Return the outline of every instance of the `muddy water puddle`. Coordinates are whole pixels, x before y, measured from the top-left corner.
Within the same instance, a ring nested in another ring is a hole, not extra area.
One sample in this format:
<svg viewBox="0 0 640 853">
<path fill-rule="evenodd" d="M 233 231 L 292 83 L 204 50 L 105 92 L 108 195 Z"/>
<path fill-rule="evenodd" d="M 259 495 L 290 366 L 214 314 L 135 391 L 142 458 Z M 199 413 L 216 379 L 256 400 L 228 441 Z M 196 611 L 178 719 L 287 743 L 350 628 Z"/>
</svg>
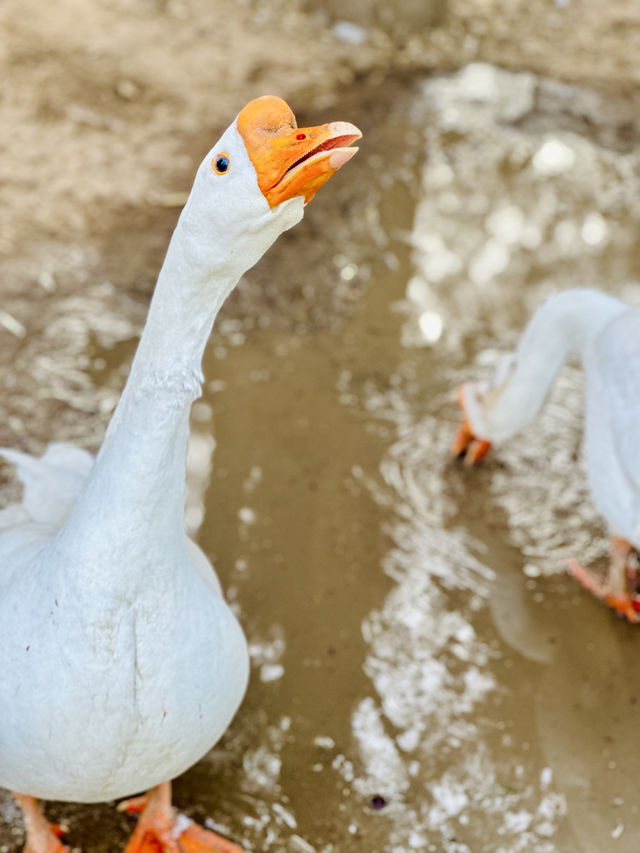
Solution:
<svg viewBox="0 0 640 853">
<path fill-rule="evenodd" d="M 252 851 L 444 851 L 448 853 L 636 851 L 640 824 L 637 772 L 637 633 L 578 591 L 564 575 L 568 555 L 594 561 L 605 554 L 605 532 L 590 504 L 580 454 L 581 374 L 575 365 L 565 369 L 538 423 L 476 470 L 465 470 L 447 456 L 457 417 L 454 390 L 463 379 L 486 375 L 543 297 L 565 287 L 593 285 L 638 302 L 638 157 L 584 137 L 585 117 L 598 110 L 597 95 L 538 78 L 475 65 L 461 73 L 398 86 L 371 111 L 346 100 L 341 111 L 366 133 L 360 155 L 315 200 L 298 235 L 284 238 L 222 314 L 206 355 L 204 393 L 193 412 L 187 523 L 212 559 L 249 638 L 253 667 L 248 695 L 228 733 L 208 757 L 175 784 L 176 800 L 201 819 L 207 816 Z M 113 385 L 132 349 L 126 341 L 115 349 L 94 351 L 94 380 Z M 124 836 L 104 810 L 59 807 L 75 829 L 92 821 Z M 82 833 L 84 851 L 113 850 L 102 842 Z"/>
<path fill-rule="evenodd" d="M 633 685 L 635 633 L 575 590 L 563 572 L 569 554 L 596 560 L 604 551 L 603 531 L 590 505 L 579 458 L 581 378 L 576 366 L 566 369 L 540 423 L 478 471 L 463 471 L 446 456 L 456 417 L 452 392 L 463 377 L 482 374 L 514 339 L 532 308 L 556 288 L 591 284 L 637 299 L 635 200 L 628 179 L 637 163 L 631 155 L 605 149 L 535 110 L 541 96 L 560 98 L 570 112 L 587 95 L 534 78 L 477 66 L 459 75 L 426 81 L 385 117 L 400 139 L 409 140 L 412 157 L 396 162 L 398 147 L 384 130 L 377 131 L 350 177 L 358 189 L 351 217 L 368 220 L 377 251 L 343 218 L 336 230 L 313 228 L 331 241 L 336 285 L 363 276 L 362 305 L 338 327 L 296 336 L 258 331 L 206 366 L 217 394 L 208 397 L 217 442 L 201 539 L 216 559 L 254 645 L 255 678 L 230 738 L 242 767 L 223 786 L 254 798 L 238 804 L 245 836 L 261 849 L 358 850 L 530 851 L 635 849 L 638 827 L 633 741 L 638 699 Z M 256 758 L 271 762 L 261 790 L 256 787 Z M 226 814 L 215 794 L 212 788 L 211 807 Z"/>
</svg>

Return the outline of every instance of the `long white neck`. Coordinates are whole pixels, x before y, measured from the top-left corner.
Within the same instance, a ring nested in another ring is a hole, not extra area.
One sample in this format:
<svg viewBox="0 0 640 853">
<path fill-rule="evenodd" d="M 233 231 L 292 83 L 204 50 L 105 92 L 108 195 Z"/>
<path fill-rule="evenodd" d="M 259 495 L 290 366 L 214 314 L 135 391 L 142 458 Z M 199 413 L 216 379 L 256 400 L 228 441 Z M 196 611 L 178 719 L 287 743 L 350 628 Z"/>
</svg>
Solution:
<svg viewBox="0 0 640 853">
<path fill-rule="evenodd" d="M 613 317 L 626 309 L 625 304 L 614 298 L 593 290 L 580 289 L 563 292 L 549 299 L 533 315 L 519 342 L 512 365 L 504 382 L 498 376 L 490 389 L 480 393 L 471 391 L 467 399 L 472 428 L 482 437 L 494 442 L 504 441 L 518 432 L 535 419 L 545 400 L 555 377 L 570 355 L 577 355 L 584 361 L 585 354 L 604 325 Z"/>
<path fill-rule="evenodd" d="M 126 386 L 109 426 L 93 470 L 57 541 L 95 550 L 104 546 L 113 551 L 119 544 L 126 550 L 135 541 L 144 548 L 150 540 L 159 546 L 183 536 L 184 490 L 189 411 L 192 402 L 200 393 L 202 355 L 216 315 L 238 279 L 227 270 L 216 270 L 199 257 L 194 239 L 181 220 L 174 233 L 156 287 L 147 319 Z"/>
</svg>

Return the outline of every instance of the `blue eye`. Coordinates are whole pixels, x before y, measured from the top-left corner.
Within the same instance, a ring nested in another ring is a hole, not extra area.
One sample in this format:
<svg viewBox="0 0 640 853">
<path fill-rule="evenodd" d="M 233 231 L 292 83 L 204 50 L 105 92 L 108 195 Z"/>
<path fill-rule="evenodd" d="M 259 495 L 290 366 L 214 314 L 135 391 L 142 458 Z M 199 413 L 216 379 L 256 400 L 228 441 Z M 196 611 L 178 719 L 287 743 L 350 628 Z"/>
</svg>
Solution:
<svg viewBox="0 0 640 853">
<path fill-rule="evenodd" d="M 230 161 L 228 155 L 224 154 L 219 154 L 214 158 L 213 162 L 215 170 L 218 174 L 225 174 L 228 170 L 230 166 Z"/>
</svg>

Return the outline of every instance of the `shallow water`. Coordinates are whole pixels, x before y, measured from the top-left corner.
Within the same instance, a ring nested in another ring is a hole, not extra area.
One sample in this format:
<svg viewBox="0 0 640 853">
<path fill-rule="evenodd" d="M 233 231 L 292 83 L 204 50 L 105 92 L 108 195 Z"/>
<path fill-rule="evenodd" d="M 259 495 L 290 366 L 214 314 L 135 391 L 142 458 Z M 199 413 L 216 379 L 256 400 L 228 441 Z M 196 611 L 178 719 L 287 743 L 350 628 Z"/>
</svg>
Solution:
<svg viewBox="0 0 640 853">
<path fill-rule="evenodd" d="M 365 131 L 361 153 L 313 201 L 303 225 L 282 239 L 224 310 L 205 358 L 205 392 L 194 408 L 187 521 L 213 561 L 250 641 L 253 669 L 248 695 L 228 733 L 211 754 L 175 784 L 176 801 L 196 817 L 212 819 L 250 851 L 474 851 L 636 851 L 640 823 L 635 736 L 640 695 L 635 675 L 639 634 L 578 590 L 564 574 L 568 555 L 592 562 L 606 554 L 605 530 L 590 504 L 580 454 L 581 375 L 576 364 L 565 369 L 539 422 L 476 470 L 466 470 L 447 455 L 456 424 L 455 389 L 463 379 L 487 375 L 500 352 L 512 347 L 525 320 L 544 297 L 565 287 L 593 285 L 638 302 L 638 156 L 585 134 L 599 108 L 597 95 L 534 77 L 475 66 L 457 75 L 391 83 L 384 98 L 367 90 L 347 94 L 335 110 Z M 60 806 L 87 852 L 114 849 L 88 840 L 115 831 L 107 810 Z M 117 387 L 134 345 L 125 338 L 116 348 L 93 347 L 91 377 L 103 387 Z"/>
<path fill-rule="evenodd" d="M 211 421 L 217 443 L 199 539 L 212 554 L 253 644 L 254 676 L 246 701 L 223 746 L 235 761 L 220 779 L 206 763 L 180 786 L 257 849 L 493 851 L 633 850 L 640 824 L 633 770 L 638 697 L 633 678 L 637 634 L 576 589 L 565 575 L 566 557 L 575 553 L 588 562 L 605 554 L 605 533 L 589 502 L 580 457 L 581 376 L 576 366 L 565 369 L 541 421 L 478 470 L 467 471 L 447 457 L 455 422 L 454 389 L 464 377 L 486 375 L 498 352 L 511 346 L 530 312 L 546 295 L 564 287 L 592 284 L 638 299 L 635 156 L 599 146 L 571 129 L 571 113 L 595 108 L 586 93 L 527 76 L 476 66 L 454 77 L 434 78 L 408 88 L 387 114 L 364 121 L 365 144 L 336 194 L 348 200 L 347 219 L 328 215 L 336 196 L 314 202 L 312 226 L 300 241 L 324 239 L 335 266 L 325 265 L 320 284 L 298 263 L 313 303 L 314 287 L 336 288 L 338 296 L 315 327 L 280 331 L 282 316 L 260 329 L 228 333 L 222 350 L 211 349 L 206 366 Z M 553 101 L 549 115 L 536 107 Z"/>
</svg>

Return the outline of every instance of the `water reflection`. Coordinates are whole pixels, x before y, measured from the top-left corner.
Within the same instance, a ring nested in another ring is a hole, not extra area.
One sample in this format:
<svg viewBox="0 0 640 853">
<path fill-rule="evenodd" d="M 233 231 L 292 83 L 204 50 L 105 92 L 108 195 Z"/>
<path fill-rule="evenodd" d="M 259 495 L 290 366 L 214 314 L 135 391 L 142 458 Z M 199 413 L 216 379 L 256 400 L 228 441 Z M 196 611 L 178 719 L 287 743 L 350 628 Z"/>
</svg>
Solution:
<svg viewBox="0 0 640 853">
<path fill-rule="evenodd" d="M 538 105 L 546 97 L 574 106 L 585 94 L 533 76 L 474 66 L 458 74 L 426 80 L 403 105 L 415 163 L 427 152 L 419 173 L 406 161 L 394 172 L 381 172 L 354 216 L 333 235 L 343 243 L 331 260 L 336 282 L 331 306 L 309 275 L 302 296 L 323 302 L 314 334 L 295 325 L 279 336 L 252 335 L 234 354 L 234 368 L 221 359 L 216 434 L 228 465 L 235 446 L 252 449 L 238 466 L 240 484 L 224 517 L 237 527 L 237 540 L 213 546 L 234 569 L 230 591 L 250 634 L 255 675 L 247 702 L 225 745 L 243 766 L 234 783 L 250 798 L 236 804 L 248 844 L 262 850 L 291 849 L 518 853 L 616 849 L 631 853 L 638 815 L 620 808 L 638 792 L 629 745 L 634 740 L 633 634 L 577 590 L 565 576 L 565 558 L 574 553 L 589 562 L 604 553 L 606 539 L 590 502 L 580 460 L 581 375 L 573 366 L 565 369 L 540 420 L 478 471 L 463 470 L 447 457 L 454 424 L 453 391 L 462 380 L 490 373 L 501 351 L 511 348 L 533 306 L 555 289 L 593 282 L 622 295 L 632 293 L 637 229 L 629 181 L 635 156 L 610 151 L 569 129 L 558 132 Z M 399 110 L 387 118 L 396 131 L 403 125 Z M 255 381 L 255 361 L 260 361 L 265 381 Z M 224 399 L 234 416 L 225 427 Z M 208 512 L 221 507 L 209 493 Z"/>
<path fill-rule="evenodd" d="M 360 702 L 351 719 L 365 773 L 353 782 L 361 792 L 380 788 L 392 805 L 391 849 L 410 849 L 460 851 L 487 849 L 551 851 L 560 818 L 566 813 L 565 797 L 554 786 L 552 770 L 532 762 L 522 742 L 512 734 L 509 718 L 509 672 L 501 645 L 487 628 L 486 611 L 496 585 L 503 587 L 504 566 L 493 567 L 492 553 L 479 560 L 471 552 L 484 550 L 467 533 L 448 523 L 454 511 L 451 501 L 442 500 L 442 484 L 449 474 L 443 432 L 436 418 L 419 419 L 393 394 L 375 408 L 379 416 L 395 420 L 399 435 L 382 467 L 383 485 L 370 484 L 375 500 L 394 506 L 400 517 L 391 529 L 396 547 L 386 557 L 385 568 L 396 584 L 380 609 L 371 613 L 362 626 L 370 651 L 364 665 L 376 695 Z M 488 837 L 500 839 L 500 846 L 483 847 Z M 511 598 L 502 604 L 512 611 L 518 600 Z"/>
<path fill-rule="evenodd" d="M 529 308 L 554 289 L 575 285 L 587 258 L 591 275 L 617 294 L 627 289 L 635 254 L 619 255 L 638 228 L 605 200 L 628 194 L 622 177 L 631 160 L 621 156 L 617 186 L 611 186 L 613 155 L 580 136 L 528 132 L 512 125 L 534 110 L 534 93 L 547 82 L 486 67 L 470 67 L 459 75 L 426 82 L 413 112 L 424 123 L 428 154 L 411 237 L 416 269 L 406 285 L 404 347 L 436 346 L 428 367 L 409 352 L 392 391 L 366 396 L 360 403 L 372 415 L 394 424 L 397 437 L 380 466 L 381 479 L 362 477 L 377 503 L 393 511 L 389 529 L 395 544 L 383 564 L 395 587 L 362 624 L 369 651 L 364 665 L 374 693 L 357 704 L 351 720 L 361 763 L 352 783 L 360 793 L 379 789 L 389 803 L 391 823 L 387 850 L 506 851 L 605 850 L 612 839 L 623 845 L 624 823 L 609 811 L 616 801 L 605 795 L 598 815 L 588 814 L 604 768 L 616 774 L 619 789 L 627 782 L 626 747 L 608 748 L 604 761 L 598 737 L 616 724 L 605 691 L 613 690 L 620 709 L 629 708 L 627 684 L 611 675 L 629 658 L 626 629 L 584 600 L 565 577 L 566 558 L 576 552 L 588 563 L 605 553 L 606 540 L 588 495 L 579 454 L 582 391 L 580 371 L 570 367 L 563 372 L 540 420 L 518 443 L 513 442 L 481 471 L 458 471 L 446 460 L 448 407 L 421 371 L 441 372 L 453 390 L 463 378 L 490 372 L 499 350 L 481 345 L 495 337 L 508 350 Z M 596 643 L 607 649 L 592 666 L 586 712 L 580 710 L 593 642 L 571 642 L 574 635 L 600 636 Z M 459 346 L 473 339 L 475 362 L 465 366 Z M 575 729 L 582 732 L 579 760 L 571 750 Z M 634 721 L 628 717 L 621 727 L 630 734 Z M 562 678 L 568 688 L 556 692 Z"/>
</svg>

